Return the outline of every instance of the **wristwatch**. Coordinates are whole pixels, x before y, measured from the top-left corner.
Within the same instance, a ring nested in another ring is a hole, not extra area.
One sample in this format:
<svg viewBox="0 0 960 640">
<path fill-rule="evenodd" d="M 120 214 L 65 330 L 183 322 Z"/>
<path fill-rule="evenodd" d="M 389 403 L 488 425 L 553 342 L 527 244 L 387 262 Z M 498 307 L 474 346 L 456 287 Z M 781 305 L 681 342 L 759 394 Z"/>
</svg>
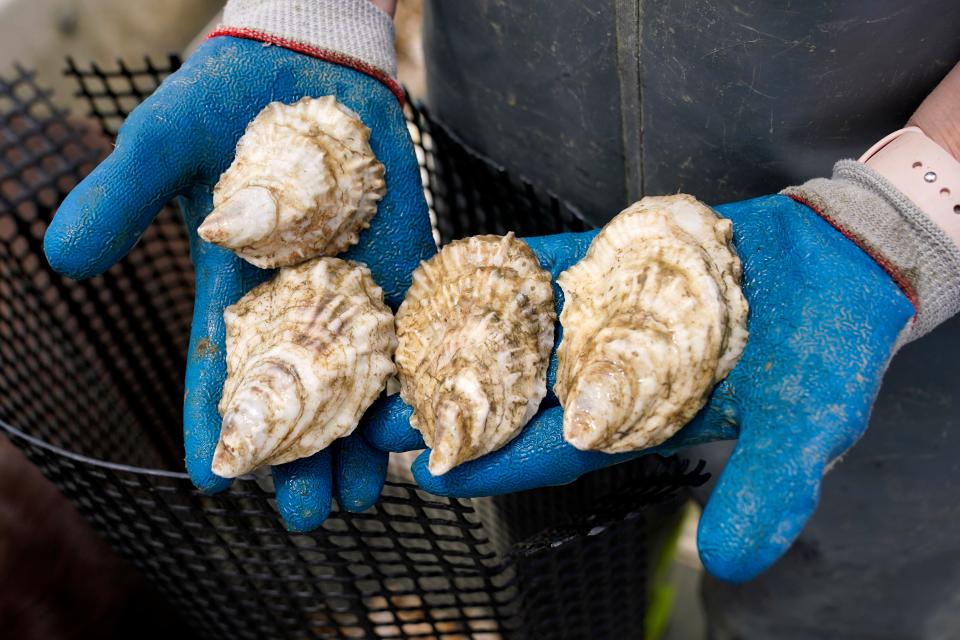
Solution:
<svg viewBox="0 0 960 640">
<path fill-rule="evenodd" d="M 858 159 L 887 180 L 907 197 L 952 239 L 960 247 L 960 162 L 925 134 L 919 127 L 911 126 L 886 135 Z"/>
</svg>

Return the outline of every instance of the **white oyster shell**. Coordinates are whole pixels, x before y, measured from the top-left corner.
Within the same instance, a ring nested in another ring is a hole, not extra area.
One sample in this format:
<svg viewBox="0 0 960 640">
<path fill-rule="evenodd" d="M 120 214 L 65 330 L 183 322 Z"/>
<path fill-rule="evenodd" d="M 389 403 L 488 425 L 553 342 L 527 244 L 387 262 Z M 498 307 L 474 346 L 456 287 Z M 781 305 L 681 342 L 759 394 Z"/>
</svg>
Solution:
<svg viewBox="0 0 960 640">
<path fill-rule="evenodd" d="M 359 232 L 368 226 L 385 191 L 384 170 L 369 146 L 370 131 L 354 113 L 330 96 L 319 98 L 304 98 L 292 105 L 275 102 L 268 104 L 247 127 L 237 146 L 235 160 L 219 179 L 213 194 L 214 208 L 197 231 L 203 239 L 232 250 L 245 260 L 261 268 L 289 266 L 317 256 L 336 255 L 358 241 Z"/>
<path fill-rule="evenodd" d="M 556 317 L 549 274 L 540 267 L 531 249 L 511 233 L 506 236 L 478 236 L 452 242 L 414 272 L 413 283 L 396 316 L 398 343 L 396 357 L 402 398 L 415 409 L 410 424 L 422 433 L 426 444 L 432 448 L 428 469 L 437 476 L 459 464 L 498 449 L 511 440 L 533 416 L 546 392 L 546 376 Z"/>
<path fill-rule="evenodd" d="M 257 287 L 225 310 L 227 361 L 227 377 L 219 407 L 223 422 L 211 469 L 222 477 L 237 477 L 263 465 L 276 465 L 312 455 L 328 446 L 336 439 L 350 434 L 396 370 L 391 358 L 396 345 L 393 316 L 366 265 L 325 256 L 279 272 L 273 279 Z"/>
<path fill-rule="evenodd" d="M 566 296 L 560 319 L 564 335 L 558 350 L 558 373 L 554 389 L 564 409 L 563 427 L 565 440 L 579 449 L 613 453 L 637 450 L 661 444 L 690 420 L 705 403 L 714 385 L 730 372 L 746 345 L 748 306 L 740 288 L 742 265 L 732 246 L 732 223 L 689 195 L 647 197 L 618 214 L 596 237 L 582 260 L 561 274 L 557 281 Z"/>
</svg>

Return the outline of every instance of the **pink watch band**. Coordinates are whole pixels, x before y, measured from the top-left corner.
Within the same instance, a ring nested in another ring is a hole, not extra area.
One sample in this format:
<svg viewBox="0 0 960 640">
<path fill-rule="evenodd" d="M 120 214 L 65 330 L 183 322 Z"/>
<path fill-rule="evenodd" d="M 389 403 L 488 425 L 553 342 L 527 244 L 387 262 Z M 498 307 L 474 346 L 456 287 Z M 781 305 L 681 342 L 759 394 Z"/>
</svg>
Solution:
<svg viewBox="0 0 960 640">
<path fill-rule="evenodd" d="M 859 160 L 881 175 L 910 200 L 952 239 L 956 245 L 960 247 L 960 162 L 927 136 L 917 127 L 912 126 L 891 133 L 872 146 Z"/>
</svg>

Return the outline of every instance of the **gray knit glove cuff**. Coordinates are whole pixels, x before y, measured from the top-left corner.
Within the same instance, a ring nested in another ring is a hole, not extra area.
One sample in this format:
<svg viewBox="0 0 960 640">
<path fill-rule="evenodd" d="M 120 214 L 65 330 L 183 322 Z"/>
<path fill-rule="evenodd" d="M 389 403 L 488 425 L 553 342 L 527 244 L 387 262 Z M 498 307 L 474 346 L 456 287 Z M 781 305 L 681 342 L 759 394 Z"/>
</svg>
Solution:
<svg viewBox="0 0 960 640">
<path fill-rule="evenodd" d="M 361 71 L 383 82 L 403 101 L 402 90 L 396 80 L 396 62 L 393 19 L 368 0 L 228 0 L 223 13 L 223 21 L 208 37 L 229 36 L 247 38 L 283 47 Z"/>
<path fill-rule="evenodd" d="M 960 249 L 935 223 L 883 177 L 862 163 L 851 160 L 843 160 L 835 164 L 832 179 L 813 179 L 802 185 L 785 189 L 783 193 L 809 206 L 872 257 L 897 283 L 917 309 L 913 322 L 899 339 L 901 344 L 917 339 L 960 311 Z"/>
</svg>

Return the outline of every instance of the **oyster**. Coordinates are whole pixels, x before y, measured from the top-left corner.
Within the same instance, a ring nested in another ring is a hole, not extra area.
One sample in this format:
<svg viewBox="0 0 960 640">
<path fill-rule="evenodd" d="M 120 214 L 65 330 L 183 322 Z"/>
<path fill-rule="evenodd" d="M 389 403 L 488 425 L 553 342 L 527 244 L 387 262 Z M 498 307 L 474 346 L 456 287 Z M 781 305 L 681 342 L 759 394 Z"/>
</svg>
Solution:
<svg viewBox="0 0 960 640">
<path fill-rule="evenodd" d="M 360 231 L 368 226 L 385 191 L 384 170 L 369 146 L 370 131 L 355 114 L 330 96 L 318 98 L 304 98 L 291 106 L 276 101 L 267 105 L 247 127 L 237 145 L 235 159 L 216 184 L 213 196 L 214 208 L 197 230 L 202 239 L 232 250 L 245 260 L 261 268 L 289 266 L 317 256 L 333 256 L 357 242 Z"/>
<path fill-rule="evenodd" d="M 731 371 L 747 341 L 747 304 L 739 285 L 743 267 L 732 245 L 732 224 L 689 195 L 643 198 L 610 221 L 594 239 L 585 257 L 557 278 L 566 300 L 560 318 L 564 334 L 558 350 L 558 373 L 554 389 L 564 409 L 563 426 L 565 440 L 579 449 L 613 453 L 637 450 L 662 443 L 689 421 L 703 405 L 714 385 Z"/>
<path fill-rule="evenodd" d="M 335 258 L 320 258 L 281 271 L 271 280 L 258 286 L 225 310 L 227 361 L 227 375 L 219 408 L 223 424 L 213 460 L 213 472 L 223 477 L 236 477 L 263 465 L 284 463 L 314 454 L 355 429 L 362 414 L 381 392 L 395 368 L 391 359 L 396 345 L 393 316 L 366 266 Z"/>
<path fill-rule="evenodd" d="M 546 376 L 556 317 L 549 273 L 541 269 L 533 252 L 511 233 L 505 236 L 478 236 L 452 242 L 414 272 L 413 283 L 396 316 L 398 343 L 396 358 L 403 399 L 415 409 L 410 424 L 422 433 L 426 444 L 432 448 L 428 468 L 436 476 L 461 463 L 481 456 L 507 444 L 535 413 L 546 392 Z"/>
</svg>

